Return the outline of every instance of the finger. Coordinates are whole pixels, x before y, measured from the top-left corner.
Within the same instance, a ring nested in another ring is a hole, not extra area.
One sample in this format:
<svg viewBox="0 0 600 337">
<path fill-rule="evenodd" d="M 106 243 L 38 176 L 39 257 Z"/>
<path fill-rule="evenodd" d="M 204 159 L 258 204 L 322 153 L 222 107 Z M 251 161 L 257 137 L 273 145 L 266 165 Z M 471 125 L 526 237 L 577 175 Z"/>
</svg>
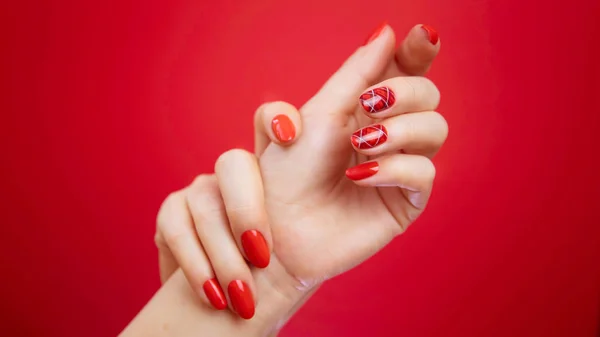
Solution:
<svg viewBox="0 0 600 337">
<path fill-rule="evenodd" d="M 264 203 L 264 195 L 261 175 L 256 157 L 250 153 L 243 150 L 230 150 L 219 157 L 215 166 L 215 171 L 232 232 L 240 250 L 251 263 L 258 268 L 264 268 L 268 266 L 270 259 L 271 235 Z"/>
<path fill-rule="evenodd" d="M 275 143 L 282 146 L 290 146 L 299 137 L 302 130 L 302 125 L 300 115 L 297 109 L 291 104 L 284 102 L 270 102 L 260 106 L 257 110 L 254 117 L 255 133 L 255 155 L 260 156 L 271 142 Z"/>
<path fill-rule="evenodd" d="M 350 56 L 337 72 L 329 79 L 316 95 L 311 98 L 301 109 L 301 114 L 316 114 L 323 113 L 324 107 L 327 112 L 350 114 L 354 114 L 355 99 L 364 89 L 374 83 L 381 75 L 387 66 L 393 59 L 395 44 L 395 36 L 393 30 L 385 23 L 381 28 L 377 29 L 366 45 L 359 48 L 354 54 Z"/>
<path fill-rule="evenodd" d="M 439 91 L 432 81 L 424 77 L 396 77 L 382 82 L 366 90 L 359 98 L 360 104 L 367 115 L 372 118 L 385 118 L 403 113 L 435 110 L 439 103 L 440 95 Z"/>
<path fill-rule="evenodd" d="M 431 158 L 436 153 L 446 140 L 448 133 L 448 126 L 446 121 L 443 116 L 436 112 L 432 111 L 399 115 L 382 120 L 380 124 L 374 124 L 360 129 L 353 133 L 351 137 L 351 143 L 358 152 L 370 156 L 374 156 L 390 152 L 401 151 L 405 153 L 425 155 Z"/>
<path fill-rule="evenodd" d="M 418 209 L 423 209 L 428 201 L 431 191 L 436 170 L 432 162 L 426 157 L 418 155 L 406 154 L 396 154 L 388 156 L 380 157 L 375 160 L 366 162 L 350 168 L 345 172 L 348 178 L 355 181 L 356 185 L 381 187 L 390 186 L 396 186 L 406 190 L 406 196 L 411 205 Z"/>
<path fill-rule="evenodd" d="M 168 248 L 159 260 L 167 268 L 161 276 L 164 280 L 172 274 L 174 266 L 180 266 L 192 288 L 208 304 L 213 306 L 217 309 L 225 309 L 226 303 L 224 293 L 215 281 L 210 263 L 202 247 L 194 229 L 194 225 L 188 209 L 185 190 L 170 195 L 164 202 L 158 217 L 157 225 Z M 195 184 L 203 180 L 203 176 L 197 178 Z"/>
<path fill-rule="evenodd" d="M 429 69 L 433 61 L 439 52 L 441 45 L 437 31 L 432 27 L 428 25 L 415 25 L 409 32 L 396 51 L 396 63 L 400 71 L 407 75 L 420 76 L 424 75 Z"/>
<path fill-rule="evenodd" d="M 212 175 L 209 180 L 197 184 L 189 190 L 187 195 L 190 211 L 194 220 L 196 232 L 208 257 L 221 288 L 228 288 L 228 294 L 233 310 L 244 319 L 249 319 L 253 317 L 255 310 L 254 285 L 252 276 L 248 265 L 241 254 L 231 232 L 224 205 L 218 185 L 216 176 Z"/>
</svg>

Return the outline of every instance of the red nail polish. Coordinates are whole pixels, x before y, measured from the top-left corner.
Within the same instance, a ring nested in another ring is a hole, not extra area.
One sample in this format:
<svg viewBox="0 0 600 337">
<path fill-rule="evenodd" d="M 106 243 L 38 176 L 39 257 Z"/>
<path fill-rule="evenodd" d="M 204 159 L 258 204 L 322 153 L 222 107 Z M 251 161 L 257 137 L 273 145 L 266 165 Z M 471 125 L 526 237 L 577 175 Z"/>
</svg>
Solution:
<svg viewBox="0 0 600 337">
<path fill-rule="evenodd" d="M 366 112 L 371 113 L 376 113 L 387 109 L 391 107 L 395 102 L 395 94 L 390 88 L 386 87 L 381 87 L 372 89 L 362 94 L 359 98 L 360 103 Z"/>
<path fill-rule="evenodd" d="M 431 44 L 436 45 L 439 40 L 439 36 L 436 30 L 432 27 L 428 25 L 422 25 L 421 28 L 426 32 L 428 39 L 429 40 Z"/>
<path fill-rule="evenodd" d="M 374 161 L 370 162 L 366 162 L 348 169 L 346 171 L 346 175 L 349 179 L 354 180 L 361 180 L 372 176 L 379 171 L 379 166 L 377 162 Z"/>
<path fill-rule="evenodd" d="M 203 286 L 203 289 L 208 299 L 213 306 L 218 310 L 222 310 L 227 307 L 227 303 L 225 295 L 218 282 L 215 278 L 213 278 L 206 281 Z"/>
<path fill-rule="evenodd" d="M 385 142 L 388 136 L 386 128 L 380 124 L 375 125 L 367 126 L 353 133 L 351 137 L 351 141 L 354 147 L 358 149 L 367 149 L 375 147 Z"/>
<path fill-rule="evenodd" d="M 265 239 L 263 235 L 259 231 L 255 230 L 248 230 L 242 234 L 241 239 L 241 243 L 245 253 L 249 261 L 255 266 L 259 268 L 264 268 L 268 266 L 270 259 L 270 253 L 269 248 Z"/>
<path fill-rule="evenodd" d="M 276 137 L 279 141 L 284 143 L 293 140 L 296 134 L 295 127 L 293 123 L 287 115 L 281 114 L 274 117 L 271 124 L 272 129 Z"/>
<path fill-rule="evenodd" d="M 253 297 L 250 289 L 243 281 L 239 280 L 232 280 L 228 286 L 228 291 L 229 297 L 232 303 L 233 309 L 237 312 L 239 316 L 245 319 L 249 319 L 253 317 L 255 312 L 255 307 Z"/>
<path fill-rule="evenodd" d="M 380 35 L 387 25 L 387 23 L 388 22 L 384 21 L 377 27 L 369 37 L 364 44 L 365 45 L 369 44 L 371 42 L 377 38 Z"/>
</svg>

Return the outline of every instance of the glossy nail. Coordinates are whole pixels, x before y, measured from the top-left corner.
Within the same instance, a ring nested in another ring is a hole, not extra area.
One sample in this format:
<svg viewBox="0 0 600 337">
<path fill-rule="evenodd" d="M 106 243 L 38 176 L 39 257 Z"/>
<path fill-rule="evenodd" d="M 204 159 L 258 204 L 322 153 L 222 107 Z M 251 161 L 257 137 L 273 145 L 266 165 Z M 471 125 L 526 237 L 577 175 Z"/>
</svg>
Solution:
<svg viewBox="0 0 600 337">
<path fill-rule="evenodd" d="M 237 314 L 241 317 L 245 319 L 249 319 L 253 317 L 255 312 L 255 307 L 253 297 L 250 288 L 243 281 L 239 280 L 232 280 L 228 286 L 228 292 L 233 308 Z"/>
<path fill-rule="evenodd" d="M 227 303 L 225 295 L 218 282 L 215 278 L 213 278 L 206 281 L 203 286 L 203 289 L 208 299 L 213 306 L 218 310 L 222 310 L 227 307 Z"/>
<path fill-rule="evenodd" d="M 383 31 L 387 25 L 387 23 L 388 22 L 384 21 L 377 27 L 369 37 L 364 44 L 365 45 L 369 44 L 371 42 L 377 38 Z"/>
<path fill-rule="evenodd" d="M 279 141 L 284 143 L 293 140 L 296 134 L 295 127 L 293 123 L 287 115 L 281 114 L 274 117 L 271 124 L 272 129 L 276 137 Z"/>
<path fill-rule="evenodd" d="M 373 148 L 384 143 L 387 140 L 388 136 L 386 128 L 381 124 L 377 124 L 365 127 L 353 133 L 351 137 L 351 141 L 354 147 L 358 149 L 366 149 Z"/>
<path fill-rule="evenodd" d="M 390 88 L 386 87 L 381 87 L 372 89 L 362 94 L 359 98 L 361 104 L 365 111 L 369 113 L 376 113 L 387 109 L 391 107 L 395 102 L 395 94 Z"/>
<path fill-rule="evenodd" d="M 422 25 L 421 28 L 426 32 L 428 40 L 429 40 L 431 44 L 436 45 L 439 40 L 439 36 L 436 30 L 432 27 L 428 25 Z"/>
<path fill-rule="evenodd" d="M 247 258 L 253 265 L 259 268 L 264 268 L 268 266 L 270 259 L 270 253 L 269 248 L 265 239 L 263 235 L 259 231 L 255 230 L 248 230 L 242 234 L 241 239 L 241 243 Z"/>
<path fill-rule="evenodd" d="M 370 162 L 366 162 L 353 167 L 346 170 L 346 175 L 349 179 L 354 180 L 361 180 L 372 176 L 376 174 L 379 170 L 379 164 L 374 161 Z"/>
</svg>

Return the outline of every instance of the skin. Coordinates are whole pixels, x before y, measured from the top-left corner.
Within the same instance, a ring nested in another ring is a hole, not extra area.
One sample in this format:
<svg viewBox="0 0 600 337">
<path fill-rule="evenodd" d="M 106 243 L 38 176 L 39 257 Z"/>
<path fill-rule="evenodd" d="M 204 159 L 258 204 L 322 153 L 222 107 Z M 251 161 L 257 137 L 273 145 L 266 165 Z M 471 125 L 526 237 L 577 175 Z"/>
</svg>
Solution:
<svg viewBox="0 0 600 337">
<path fill-rule="evenodd" d="M 239 150 L 228 151 L 219 158 L 215 166 L 215 175 L 201 175 L 190 186 L 169 196 L 159 211 L 156 240 L 164 286 L 123 332 L 121 336 L 182 336 L 202 334 L 209 336 L 272 336 L 314 292 L 323 281 L 349 269 L 368 258 L 405 230 L 423 210 L 430 195 L 435 169 L 430 160 L 447 137 L 447 124 L 435 110 L 439 101 L 439 92 L 429 80 L 415 76 L 425 74 L 439 49 L 439 43 L 431 44 L 420 25 L 413 28 L 398 49 L 394 51 L 395 39 L 392 29 L 385 26 L 378 37 L 356 51 L 311 100 L 299 110 L 283 102 L 269 103 L 258 109 L 255 120 L 256 146 L 254 154 Z M 248 283 L 258 304 L 252 320 L 241 320 L 230 311 L 216 311 L 209 306 L 201 284 L 215 275 L 224 290 L 231 280 L 240 279 Z M 238 236 L 247 229 L 257 229 L 263 233 L 272 251 L 270 265 L 263 269 L 248 266 Z M 357 96 L 380 80 L 397 93 L 397 102 L 393 108 L 374 116 L 357 107 Z M 375 122 L 386 124 L 389 132 L 387 145 L 365 151 L 351 148 L 348 137 L 357 129 Z M 279 142 L 269 126 L 275 113 L 288 115 L 296 127 L 296 138 L 286 143 Z M 344 171 L 349 167 L 375 158 L 380 164 L 379 172 L 371 178 L 355 181 L 345 178 Z M 302 129 L 311 131 L 301 136 Z"/>
</svg>

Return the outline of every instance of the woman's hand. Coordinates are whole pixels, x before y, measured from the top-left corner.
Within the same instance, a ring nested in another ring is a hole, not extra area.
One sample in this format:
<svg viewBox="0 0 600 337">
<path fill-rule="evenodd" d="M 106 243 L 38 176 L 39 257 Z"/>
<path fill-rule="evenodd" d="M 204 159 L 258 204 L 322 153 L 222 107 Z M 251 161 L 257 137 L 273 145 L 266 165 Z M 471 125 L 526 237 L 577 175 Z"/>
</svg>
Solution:
<svg viewBox="0 0 600 337">
<path fill-rule="evenodd" d="M 364 115 L 339 109 L 354 105 L 345 91 L 348 85 L 366 89 L 363 76 L 381 79 L 391 76 L 423 73 L 428 69 L 439 48 L 439 43 L 431 43 L 431 30 L 418 26 L 411 31 L 396 53 L 393 52 L 394 38 L 391 29 L 385 25 L 368 44 L 357 51 L 346 64 L 302 110 L 303 116 L 311 111 L 310 105 L 321 99 L 326 105 L 309 119 L 315 126 L 302 142 L 290 149 L 281 148 L 298 140 L 302 126 L 300 113 L 293 107 L 281 102 L 265 104 L 257 112 L 255 120 L 256 138 L 256 156 L 266 151 L 261 163 L 265 180 L 276 194 L 284 197 L 279 200 L 267 195 L 266 205 L 273 207 L 268 211 L 281 237 L 275 239 L 275 253 L 284 257 L 283 267 L 306 286 L 333 275 L 329 268 L 306 268 L 301 255 L 315 243 L 327 243 L 327 246 L 317 246 L 315 253 L 324 250 L 338 251 L 340 247 L 335 241 L 312 240 L 301 231 L 311 228 L 316 231 L 310 235 L 327 237 L 333 221 L 344 206 L 334 199 L 325 205 L 317 205 L 296 192 L 314 184 L 317 177 L 304 169 L 315 166 L 303 160 L 314 153 L 329 152 L 322 160 L 325 166 L 319 166 L 315 174 L 326 174 L 335 179 L 315 188 L 317 197 L 324 188 L 339 189 L 342 185 L 358 188 L 339 176 L 343 171 L 333 173 L 327 169 L 335 165 L 345 168 L 353 155 L 347 139 L 350 123 L 365 124 L 368 120 Z M 259 170 L 248 154 L 241 151 L 231 151 L 221 156 L 216 166 L 216 176 L 200 176 L 192 185 L 171 195 L 165 202 L 159 213 L 156 240 L 160 253 L 161 277 L 164 282 L 179 265 L 194 289 L 217 309 L 223 309 L 226 305 L 223 289 L 227 289 L 233 309 L 245 318 L 251 317 L 254 309 L 250 301 L 237 298 L 231 294 L 244 293 L 251 299 L 254 291 L 239 292 L 239 288 L 255 289 L 249 268 L 244 261 L 244 257 L 257 267 L 265 267 L 269 260 L 268 250 L 274 246 L 262 198 L 263 190 Z M 367 134 L 357 135 L 353 142 L 359 150 L 369 147 L 364 153 L 376 154 L 394 150 L 401 138 L 395 134 L 404 123 L 395 117 L 381 122 L 391 130 L 391 141 L 376 148 Z M 407 111 L 419 107 L 421 100 L 408 101 L 397 95 L 393 112 L 404 106 Z M 398 91 L 399 83 L 412 84 L 426 79 L 391 79 L 389 86 Z M 250 232 L 254 240 L 254 253 L 244 246 L 244 238 Z M 373 253 L 382 246 L 381 242 L 369 242 L 370 248 Z M 312 215 L 295 216 L 297 212 L 311 208 Z M 316 148 L 310 146 L 322 139 L 329 145 Z M 321 137 L 328 127 L 337 129 L 328 137 Z M 365 105 L 376 107 L 382 105 L 364 98 Z M 334 255 L 327 257 L 331 265 L 337 265 Z M 359 262 L 339 261 L 341 266 L 352 265 Z M 374 131 L 388 133 L 383 127 L 375 127 Z M 304 227 L 301 221 L 318 221 Z M 301 235 L 295 241 L 294 232 L 299 230 Z M 305 261 L 315 258 L 322 259 L 315 255 L 306 257 Z M 412 149 L 408 146 L 402 149 L 410 154 Z M 353 260 L 352 254 L 339 252 Z M 285 187 L 290 187 L 290 193 L 285 196 Z M 282 220 L 291 215 L 291 221 Z M 238 302 L 244 302 L 246 310 Z M 347 152 L 341 156 L 340 149 Z M 393 115 L 388 111 L 381 114 Z M 362 60 L 365 68 L 359 66 Z M 293 228 L 299 224 L 303 228 Z M 269 175 L 273 180 L 267 182 Z"/>
<path fill-rule="evenodd" d="M 430 196 L 436 169 L 430 160 L 446 139 L 448 128 L 444 118 L 436 111 L 440 97 L 438 90 L 431 81 L 421 76 L 429 67 L 440 46 L 437 36 L 429 27 L 418 26 L 413 28 L 397 52 L 394 51 L 395 40 L 392 29 L 385 25 L 370 42 L 356 51 L 312 99 L 300 109 L 304 133 L 291 148 L 269 145 L 259 159 L 265 191 L 265 200 L 271 223 L 271 234 L 274 239 L 274 252 L 288 272 L 307 288 L 345 271 L 367 259 L 405 230 L 423 211 Z M 394 56 L 398 67 L 393 66 Z"/>
</svg>

